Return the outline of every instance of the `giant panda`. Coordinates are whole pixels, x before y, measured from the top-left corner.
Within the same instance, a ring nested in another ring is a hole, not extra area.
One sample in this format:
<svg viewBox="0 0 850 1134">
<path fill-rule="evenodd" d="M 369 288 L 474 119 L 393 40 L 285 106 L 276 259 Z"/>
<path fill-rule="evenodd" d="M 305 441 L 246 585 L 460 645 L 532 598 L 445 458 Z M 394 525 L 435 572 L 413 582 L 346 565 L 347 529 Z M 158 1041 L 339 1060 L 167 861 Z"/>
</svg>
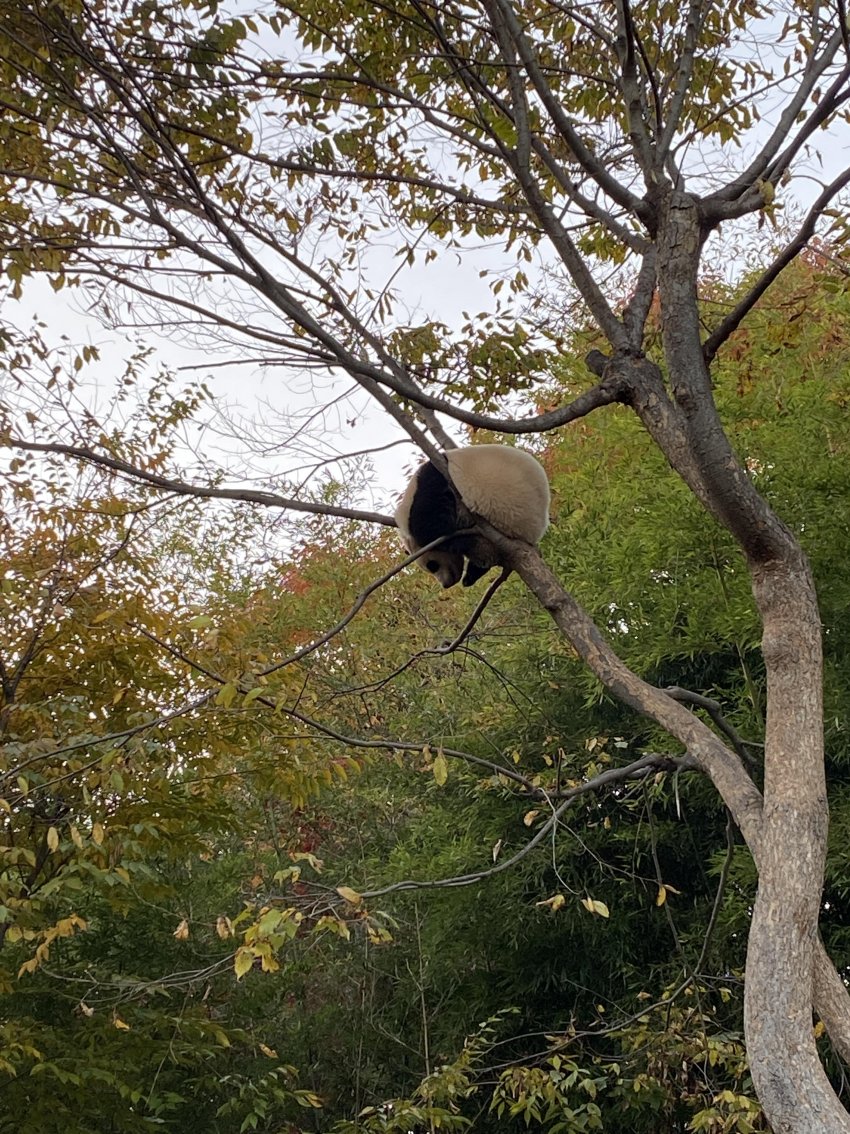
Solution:
<svg viewBox="0 0 850 1134">
<path fill-rule="evenodd" d="M 483 444 L 449 450 L 446 454 L 451 481 L 465 508 L 482 517 L 507 536 L 535 545 L 548 527 L 550 491 L 546 473 L 536 458 L 523 450 L 500 444 Z M 417 469 L 410 481 L 395 512 L 395 520 L 407 549 L 411 554 L 441 536 L 447 536 L 472 524 L 459 512 L 457 495 L 441 472 L 429 460 Z M 446 541 L 420 558 L 417 563 L 437 578 L 445 589 L 463 580 L 464 587 L 472 585 L 501 560 L 491 542 L 479 535 L 462 535 Z"/>
</svg>

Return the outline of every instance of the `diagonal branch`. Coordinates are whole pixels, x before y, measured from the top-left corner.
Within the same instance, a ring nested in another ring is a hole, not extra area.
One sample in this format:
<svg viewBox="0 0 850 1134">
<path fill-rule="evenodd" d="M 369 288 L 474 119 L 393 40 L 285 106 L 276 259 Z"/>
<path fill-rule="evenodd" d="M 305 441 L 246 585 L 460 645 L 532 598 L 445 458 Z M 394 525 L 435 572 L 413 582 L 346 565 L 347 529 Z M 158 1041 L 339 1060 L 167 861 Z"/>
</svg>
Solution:
<svg viewBox="0 0 850 1134">
<path fill-rule="evenodd" d="M 748 293 L 724 318 L 703 343 L 703 354 L 707 363 L 713 359 L 721 345 L 726 341 L 786 267 L 793 262 L 815 233 L 817 224 L 829 202 L 850 184 L 850 167 L 825 187 L 813 204 L 796 235 L 773 261 Z"/>
<path fill-rule="evenodd" d="M 635 290 L 623 311 L 622 319 L 632 350 L 639 350 L 642 343 L 644 332 L 655 292 L 657 257 L 657 250 L 655 244 L 644 253 L 637 280 Z"/>
<path fill-rule="evenodd" d="M 432 880 L 403 880 L 375 890 L 361 892 L 362 898 L 373 898 L 400 891 L 430 889 L 458 888 L 475 884 L 487 878 L 513 868 L 545 840 L 558 825 L 564 814 L 581 796 L 598 791 L 611 784 L 619 784 L 634 780 L 642 780 L 661 771 L 696 770 L 696 763 L 687 756 L 673 757 L 651 753 L 639 758 L 626 766 L 608 769 L 587 781 L 563 792 L 563 799 L 533 837 L 510 857 L 500 861 L 488 868 L 455 877 Z"/>
<path fill-rule="evenodd" d="M 842 31 L 836 29 L 819 56 L 813 47 L 804 73 L 794 94 L 783 111 L 773 132 L 745 171 L 727 185 L 707 199 L 708 216 L 712 205 L 735 201 L 750 189 L 761 179 L 775 180 L 778 172 L 787 167 L 791 159 L 805 140 L 835 107 L 832 102 L 850 75 L 850 63 L 845 67 L 790 143 L 781 159 L 776 159 L 781 147 L 791 135 L 793 128 L 821 77 L 827 71 L 843 41 Z M 769 169 L 774 176 L 766 177 Z"/>
</svg>

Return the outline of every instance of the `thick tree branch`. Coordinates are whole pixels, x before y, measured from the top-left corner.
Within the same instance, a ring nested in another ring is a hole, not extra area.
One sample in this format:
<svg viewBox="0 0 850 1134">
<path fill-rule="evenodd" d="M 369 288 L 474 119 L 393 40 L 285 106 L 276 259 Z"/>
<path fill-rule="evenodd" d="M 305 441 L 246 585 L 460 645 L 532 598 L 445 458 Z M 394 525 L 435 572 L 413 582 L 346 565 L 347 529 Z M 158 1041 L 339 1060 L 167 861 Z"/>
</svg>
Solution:
<svg viewBox="0 0 850 1134">
<path fill-rule="evenodd" d="M 657 181 L 659 173 L 653 142 L 647 125 L 649 117 L 637 64 L 636 37 L 629 0 L 617 0 L 617 29 L 616 48 L 620 63 L 622 94 L 628 122 L 628 133 L 636 163 L 642 172 L 645 184 L 650 191 Z"/>
<path fill-rule="evenodd" d="M 551 239 L 581 296 L 614 349 L 623 349 L 626 345 L 625 332 L 607 302 L 578 250 L 541 191 L 538 182 L 531 169 L 532 130 L 529 106 L 524 85 L 516 63 L 516 43 L 510 33 L 505 15 L 505 0 L 484 0 L 504 62 L 512 103 L 512 118 L 516 133 L 516 146 L 508 159 L 531 207 L 532 212 Z"/>
<path fill-rule="evenodd" d="M 657 249 L 655 244 L 644 253 L 635 289 L 623 311 L 622 318 L 632 352 L 638 353 L 643 343 L 645 329 L 655 291 L 656 281 Z"/>
<path fill-rule="evenodd" d="M 672 81 L 673 95 L 669 107 L 661 136 L 658 142 L 658 151 L 660 160 L 665 161 L 671 152 L 671 148 L 682 117 L 690 87 L 704 12 L 706 8 L 706 0 L 690 0 L 686 22 L 684 40 L 675 75 Z"/>
<path fill-rule="evenodd" d="M 523 166 L 517 158 L 514 162 L 514 171 L 535 214 L 565 266 L 576 288 L 605 336 L 615 351 L 628 351 L 629 345 L 624 327 L 614 314 L 588 267 L 584 258 L 579 252 L 571 238 L 540 190 L 538 183 L 528 168 Z"/>
<path fill-rule="evenodd" d="M 760 872 L 765 862 L 762 797 L 739 759 L 705 723 L 661 690 L 645 682 L 625 666 L 575 599 L 566 592 L 533 547 L 508 539 L 487 524 L 481 524 L 486 536 L 492 540 L 555 622 L 573 648 L 610 693 L 637 712 L 652 719 L 683 744 L 690 758 L 711 778 L 747 842 Z M 850 1061 L 850 1002 L 846 988 L 817 939 L 813 957 L 814 1003 L 842 1057 Z"/>
<path fill-rule="evenodd" d="M 550 87 L 538 62 L 533 47 L 525 33 L 510 0 L 495 0 L 507 29 L 516 47 L 517 53 L 534 88 L 556 128 L 581 166 L 609 198 L 648 225 L 652 225 L 653 211 L 647 202 L 643 201 L 622 185 L 609 173 L 604 164 L 587 148 Z"/>
</svg>

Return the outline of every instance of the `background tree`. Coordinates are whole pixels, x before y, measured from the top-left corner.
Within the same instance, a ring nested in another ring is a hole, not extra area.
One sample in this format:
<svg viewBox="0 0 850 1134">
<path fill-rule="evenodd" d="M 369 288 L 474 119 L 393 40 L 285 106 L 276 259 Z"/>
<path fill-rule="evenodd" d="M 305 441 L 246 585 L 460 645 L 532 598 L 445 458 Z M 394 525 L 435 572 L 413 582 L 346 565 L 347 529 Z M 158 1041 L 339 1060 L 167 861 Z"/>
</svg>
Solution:
<svg viewBox="0 0 850 1134">
<path fill-rule="evenodd" d="M 850 179 L 845 170 L 824 185 L 801 223 L 738 299 L 703 328 L 696 287 L 704 250 L 743 217 L 776 215 L 777 196 L 823 128 L 838 130 L 845 119 L 850 68 L 845 7 L 786 5 L 781 12 L 695 1 L 686 10 L 619 3 L 585 7 L 488 0 L 480 5 L 295 5 L 232 14 L 202 5 L 84 3 L 6 6 L 0 30 L 4 99 L 3 238 L 13 290 L 32 272 L 46 272 L 56 288 L 75 282 L 106 319 L 123 320 L 129 303 L 143 321 L 191 320 L 214 340 L 259 346 L 264 361 L 346 374 L 431 458 L 453 442 L 436 412 L 467 425 L 517 434 L 550 431 L 615 402 L 629 406 L 691 493 L 736 541 L 750 578 L 759 619 L 766 692 L 763 802 L 735 746 L 698 716 L 688 693 L 663 691 L 629 670 L 535 551 L 487 533 L 605 688 L 670 734 L 685 753 L 672 762 L 708 775 L 752 849 L 760 873 L 747 956 L 747 1046 L 757 1092 L 776 1131 L 847 1130 L 849 1121 L 820 1065 L 811 1026 L 812 1000 L 839 1051 L 850 1054 L 847 992 L 816 938 L 826 841 L 820 617 L 810 569 L 797 539 L 771 508 L 725 436 L 708 368 L 769 286 L 803 248 Z M 598 382 L 573 388 L 557 406 L 520 419 L 509 414 L 510 394 L 527 388 L 552 367 L 559 349 L 554 323 L 531 310 L 520 322 L 515 299 L 451 336 L 440 322 L 398 318 L 392 289 L 373 283 L 375 233 L 390 234 L 395 252 L 409 263 L 482 239 L 510 249 L 515 266 L 493 286 L 521 299 L 537 257 L 564 275 L 566 298 L 558 314 L 592 320 L 597 340 L 587 362 Z M 137 463 L 91 421 L 76 444 L 59 443 L 37 419 L 8 431 L 8 444 L 20 452 L 48 451 L 95 463 L 166 491 L 192 492 L 187 482 Z M 375 522 L 375 513 L 326 501 L 252 493 L 257 502 Z M 240 695 L 264 702 L 250 675 L 204 670 L 226 705 Z M 297 692 L 284 690 L 292 720 L 302 718 Z M 182 645 L 169 642 L 171 660 L 187 662 Z M 659 327 L 659 363 L 648 352 Z"/>
</svg>

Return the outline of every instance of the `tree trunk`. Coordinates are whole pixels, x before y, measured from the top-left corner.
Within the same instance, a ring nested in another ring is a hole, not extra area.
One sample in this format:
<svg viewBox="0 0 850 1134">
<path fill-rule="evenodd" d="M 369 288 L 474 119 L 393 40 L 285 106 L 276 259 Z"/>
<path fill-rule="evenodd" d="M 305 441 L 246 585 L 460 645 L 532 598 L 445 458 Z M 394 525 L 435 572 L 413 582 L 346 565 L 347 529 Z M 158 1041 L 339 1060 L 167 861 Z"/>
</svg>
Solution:
<svg viewBox="0 0 850 1134">
<path fill-rule="evenodd" d="M 827 831 L 827 811 L 823 756 L 821 628 L 813 582 L 801 551 L 795 566 L 772 563 L 754 571 L 754 592 L 763 620 L 763 650 L 768 682 L 764 796 L 759 858 L 759 885 L 749 937 L 745 989 L 745 1030 L 750 1064 L 756 1089 L 777 1134 L 781 1132 L 849 1130 L 850 1124 L 821 1067 L 813 1038 L 810 982 L 821 895 Z"/>
<path fill-rule="evenodd" d="M 729 445 L 714 404 L 709 375 L 700 344 L 697 278 L 702 232 L 697 203 L 683 193 L 672 192 L 661 207 L 658 273 L 664 347 L 678 428 L 669 438 L 656 428 L 656 441 L 709 509 L 737 539 L 747 559 L 763 630 L 762 647 L 767 679 L 764 804 L 758 839 L 759 886 L 750 930 L 745 985 L 745 1033 L 751 1069 L 759 1098 L 775 1131 L 785 1134 L 850 1131 L 850 1117 L 840 1104 L 820 1064 L 812 1029 L 812 977 L 826 848 L 827 810 L 824 772 L 821 627 L 813 581 L 806 558 L 796 540 L 760 496 Z"/>
</svg>

